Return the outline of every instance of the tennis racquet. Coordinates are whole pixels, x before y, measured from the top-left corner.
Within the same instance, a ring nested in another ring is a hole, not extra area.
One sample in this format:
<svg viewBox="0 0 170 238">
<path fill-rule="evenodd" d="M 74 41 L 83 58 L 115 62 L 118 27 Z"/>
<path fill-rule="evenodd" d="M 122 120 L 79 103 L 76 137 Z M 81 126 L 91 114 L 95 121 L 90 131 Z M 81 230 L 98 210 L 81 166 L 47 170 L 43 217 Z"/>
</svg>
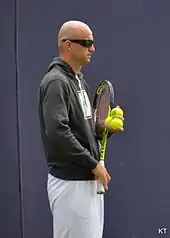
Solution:
<svg viewBox="0 0 170 238">
<path fill-rule="evenodd" d="M 95 129 L 96 135 L 100 142 L 100 158 L 99 163 L 103 166 L 105 166 L 105 155 L 107 142 L 108 136 L 108 132 L 105 127 L 104 122 L 106 118 L 110 115 L 111 110 L 114 106 L 115 97 L 114 90 L 113 86 L 110 81 L 106 80 L 103 80 L 99 85 L 96 90 L 94 97 L 93 103 L 94 115 Z M 100 194 L 104 194 L 105 190 L 102 181 L 98 180 L 97 183 L 97 193 Z"/>
</svg>

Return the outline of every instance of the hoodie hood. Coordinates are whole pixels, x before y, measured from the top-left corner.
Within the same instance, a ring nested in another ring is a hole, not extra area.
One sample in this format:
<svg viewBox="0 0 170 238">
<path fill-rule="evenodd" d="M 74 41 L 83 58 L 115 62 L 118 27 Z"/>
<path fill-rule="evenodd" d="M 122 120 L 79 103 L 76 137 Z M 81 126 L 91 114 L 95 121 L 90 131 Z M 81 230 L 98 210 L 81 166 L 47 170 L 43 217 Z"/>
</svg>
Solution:
<svg viewBox="0 0 170 238">
<path fill-rule="evenodd" d="M 76 75 L 75 73 L 69 64 L 63 60 L 58 57 L 55 57 L 51 62 L 49 65 L 48 70 L 48 72 L 52 70 L 55 67 L 60 68 L 60 69 L 65 71 L 65 73 L 66 73 L 73 78 L 74 76 L 74 79 Z M 81 72 L 77 74 L 80 79 L 84 78 L 83 77 L 83 75 Z"/>
</svg>

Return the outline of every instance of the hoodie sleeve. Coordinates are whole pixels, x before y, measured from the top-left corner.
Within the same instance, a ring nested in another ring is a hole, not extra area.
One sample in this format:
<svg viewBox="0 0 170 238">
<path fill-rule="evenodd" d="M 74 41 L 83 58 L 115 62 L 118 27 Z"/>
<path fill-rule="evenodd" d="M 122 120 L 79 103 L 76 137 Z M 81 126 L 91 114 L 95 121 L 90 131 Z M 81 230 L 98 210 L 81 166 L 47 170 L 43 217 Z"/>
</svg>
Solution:
<svg viewBox="0 0 170 238">
<path fill-rule="evenodd" d="M 69 90 L 67 84 L 63 80 L 57 79 L 50 82 L 44 92 L 43 95 L 42 105 L 43 109 L 43 113 L 45 128 L 49 143 L 52 144 L 55 149 L 55 154 L 60 155 L 65 162 L 67 160 L 68 163 L 72 163 L 89 168 L 90 170 L 96 167 L 98 162 L 92 157 L 89 151 L 80 144 L 71 131 L 71 129 L 69 126 L 69 118 L 68 114 L 69 108 Z"/>
</svg>

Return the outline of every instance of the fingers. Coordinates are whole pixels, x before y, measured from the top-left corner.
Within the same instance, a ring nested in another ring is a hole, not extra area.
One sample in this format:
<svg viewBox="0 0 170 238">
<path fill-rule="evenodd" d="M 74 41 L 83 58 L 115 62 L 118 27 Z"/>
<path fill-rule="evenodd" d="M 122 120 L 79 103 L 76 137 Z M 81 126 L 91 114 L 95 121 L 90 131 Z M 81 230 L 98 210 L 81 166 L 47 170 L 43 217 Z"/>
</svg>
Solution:
<svg viewBox="0 0 170 238">
<path fill-rule="evenodd" d="M 106 169 L 104 175 L 104 176 L 102 180 L 103 180 L 103 185 L 106 190 L 108 189 L 108 184 L 111 179 L 110 175 L 108 173 Z"/>
<path fill-rule="evenodd" d="M 111 127 L 107 126 L 107 130 L 111 133 L 123 132 L 124 130 L 124 128 L 114 129 Z"/>
<path fill-rule="evenodd" d="M 110 175 L 109 174 L 106 169 L 107 168 L 105 168 L 99 164 L 98 164 L 96 168 L 91 171 L 94 173 L 95 177 L 95 179 L 99 180 L 98 179 L 102 181 L 103 185 L 106 190 L 108 189 L 108 184 L 111 179 Z"/>
<path fill-rule="evenodd" d="M 124 121 L 124 117 L 122 116 L 117 115 L 113 118 L 118 118 L 122 120 L 123 121 Z"/>
<path fill-rule="evenodd" d="M 124 128 L 118 128 L 120 129 L 112 130 L 111 133 L 116 133 L 125 131 L 124 130 Z"/>
</svg>

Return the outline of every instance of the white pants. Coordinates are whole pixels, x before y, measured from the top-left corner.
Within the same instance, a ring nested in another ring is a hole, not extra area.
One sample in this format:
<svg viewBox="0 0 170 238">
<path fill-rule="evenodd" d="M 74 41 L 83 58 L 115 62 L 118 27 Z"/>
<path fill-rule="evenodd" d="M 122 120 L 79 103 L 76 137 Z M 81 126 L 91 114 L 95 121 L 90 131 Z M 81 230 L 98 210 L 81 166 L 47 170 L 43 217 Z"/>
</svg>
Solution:
<svg viewBox="0 0 170 238">
<path fill-rule="evenodd" d="M 49 174 L 47 187 L 50 206 L 52 212 L 53 218 L 53 238 L 102 238 L 103 232 L 104 209 L 103 200 L 103 195 L 98 195 L 96 192 L 96 181 L 64 181 L 56 178 Z"/>
</svg>

